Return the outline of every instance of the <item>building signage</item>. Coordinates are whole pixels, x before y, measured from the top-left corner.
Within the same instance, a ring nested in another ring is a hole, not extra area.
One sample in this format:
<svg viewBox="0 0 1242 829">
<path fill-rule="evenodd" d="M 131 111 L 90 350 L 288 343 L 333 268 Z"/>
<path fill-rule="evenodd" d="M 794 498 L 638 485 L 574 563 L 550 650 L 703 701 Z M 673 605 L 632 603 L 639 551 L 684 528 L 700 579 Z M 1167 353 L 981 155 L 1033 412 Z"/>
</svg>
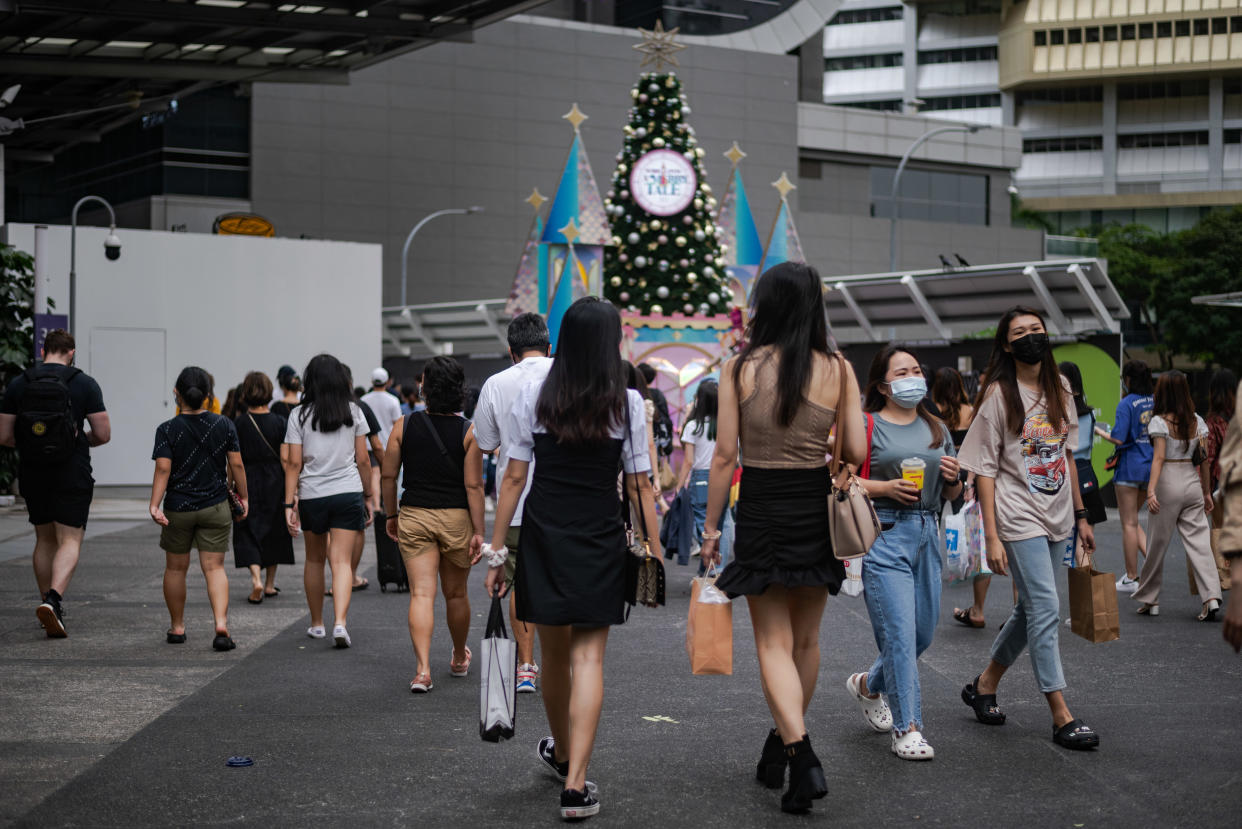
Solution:
<svg viewBox="0 0 1242 829">
<path fill-rule="evenodd" d="M 42 362 L 45 336 L 52 330 L 68 328 L 68 314 L 36 313 L 34 317 L 35 338 L 34 347 L 34 355 L 36 362 Z"/>
<path fill-rule="evenodd" d="M 634 199 L 641 208 L 650 214 L 660 216 L 671 216 L 684 211 L 693 200 L 697 185 L 697 179 L 692 163 L 679 153 L 668 149 L 656 149 L 646 153 L 634 163 L 630 177 L 630 191 Z"/>
</svg>

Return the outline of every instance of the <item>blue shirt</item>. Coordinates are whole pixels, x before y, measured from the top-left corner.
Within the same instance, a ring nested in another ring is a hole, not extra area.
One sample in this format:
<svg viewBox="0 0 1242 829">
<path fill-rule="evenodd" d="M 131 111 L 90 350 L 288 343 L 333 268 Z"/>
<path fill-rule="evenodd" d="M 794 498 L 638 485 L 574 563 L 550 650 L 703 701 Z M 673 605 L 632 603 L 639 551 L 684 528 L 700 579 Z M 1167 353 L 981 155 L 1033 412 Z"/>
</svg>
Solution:
<svg viewBox="0 0 1242 829">
<path fill-rule="evenodd" d="M 1116 413 L 1116 420 L 1111 433 L 1112 438 L 1121 441 L 1119 462 L 1114 474 L 1114 480 L 1128 482 L 1144 482 L 1149 479 L 1153 453 L 1148 433 L 1148 425 L 1152 417 L 1154 401 L 1151 395 L 1128 394 L 1119 404 Z"/>
</svg>

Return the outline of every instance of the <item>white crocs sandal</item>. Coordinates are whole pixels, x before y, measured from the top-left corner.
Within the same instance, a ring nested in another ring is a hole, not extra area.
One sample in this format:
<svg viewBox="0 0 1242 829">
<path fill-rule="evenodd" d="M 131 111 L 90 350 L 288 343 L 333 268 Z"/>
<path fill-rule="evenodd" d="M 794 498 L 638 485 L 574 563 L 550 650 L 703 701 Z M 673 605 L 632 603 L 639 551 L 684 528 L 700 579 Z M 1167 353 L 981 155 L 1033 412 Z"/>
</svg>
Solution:
<svg viewBox="0 0 1242 829">
<path fill-rule="evenodd" d="M 892 742 L 891 747 L 892 753 L 902 759 L 916 761 L 934 759 L 934 749 L 922 736 L 919 731 L 912 730 L 901 736 L 895 731 L 892 732 Z"/>
<path fill-rule="evenodd" d="M 891 712 L 882 695 L 874 699 L 869 698 L 862 692 L 861 683 L 866 676 L 865 674 L 852 674 L 847 680 L 846 687 L 860 707 L 867 724 L 875 731 L 881 733 L 891 730 L 893 723 Z"/>
</svg>

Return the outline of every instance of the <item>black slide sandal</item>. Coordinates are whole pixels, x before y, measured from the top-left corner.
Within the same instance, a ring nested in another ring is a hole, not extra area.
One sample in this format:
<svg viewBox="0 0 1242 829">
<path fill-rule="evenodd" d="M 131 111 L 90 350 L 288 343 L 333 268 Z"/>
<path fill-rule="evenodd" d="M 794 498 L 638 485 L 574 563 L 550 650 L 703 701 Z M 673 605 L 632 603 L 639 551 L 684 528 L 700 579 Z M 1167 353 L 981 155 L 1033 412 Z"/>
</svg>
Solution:
<svg viewBox="0 0 1242 829">
<path fill-rule="evenodd" d="M 186 634 L 182 633 L 178 634 L 174 633 L 171 630 L 166 632 L 166 640 L 168 644 L 182 644 L 186 642 Z"/>
<path fill-rule="evenodd" d="M 1053 725 L 1053 739 L 1055 743 L 1065 748 L 1073 750 L 1091 750 L 1097 748 L 1100 743 L 1099 736 L 1092 729 L 1079 719 L 1074 719 L 1059 728 Z"/>
<path fill-rule="evenodd" d="M 980 677 L 978 675 L 975 680 L 964 687 L 961 695 L 964 702 L 973 709 L 977 720 L 981 723 L 989 725 L 1003 725 L 1006 720 L 1006 716 L 998 707 L 995 694 L 980 694 L 977 690 Z"/>
</svg>

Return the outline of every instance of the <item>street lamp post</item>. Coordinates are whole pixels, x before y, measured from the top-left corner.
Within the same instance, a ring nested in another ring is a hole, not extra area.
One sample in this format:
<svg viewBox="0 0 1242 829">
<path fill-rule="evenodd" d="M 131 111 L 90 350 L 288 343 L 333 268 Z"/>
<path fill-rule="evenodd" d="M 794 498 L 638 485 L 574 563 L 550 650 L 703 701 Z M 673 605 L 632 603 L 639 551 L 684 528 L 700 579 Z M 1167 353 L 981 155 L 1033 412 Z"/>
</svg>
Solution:
<svg viewBox="0 0 1242 829">
<path fill-rule="evenodd" d="M 88 195 L 78 200 L 72 209 L 71 218 L 71 264 L 69 278 L 69 334 L 74 334 L 76 323 L 76 231 L 78 212 L 83 205 L 93 201 L 102 204 L 107 210 L 110 216 L 110 228 L 109 235 L 105 241 L 105 252 L 108 260 L 116 260 L 120 255 L 120 243 L 115 234 L 116 226 L 115 212 L 111 204 L 104 198 L 93 195 Z"/>
<path fill-rule="evenodd" d="M 412 241 L 419 230 L 432 219 L 440 216 L 454 214 L 472 214 L 481 212 L 485 209 L 480 206 L 473 206 L 466 208 L 455 208 L 438 210 L 428 215 L 421 220 L 412 228 L 405 241 L 402 253 L 402 274 L 400 300 L 400 306 L 405 307 L 407 303 L 407 268 L 408 252 Z"/>
<path fill-rule="evenodd" d="M 942 127 L 929 131 L 915 140 L 907 150 L 901 159 L 896 170 L 893 181 L 890 202 L 890 233 L 889 248 L 890 272 L 895 272 L 897 268 L 897 246 L 899 202 L 899 185 L 902 174 L 909 160 L 917 149 L 928 140 L 938 135 L 951 132 L 962 132 L 973 134 L 984 129 L 989 129 L 990 125 L 979 124 Z"/>
</svg>

